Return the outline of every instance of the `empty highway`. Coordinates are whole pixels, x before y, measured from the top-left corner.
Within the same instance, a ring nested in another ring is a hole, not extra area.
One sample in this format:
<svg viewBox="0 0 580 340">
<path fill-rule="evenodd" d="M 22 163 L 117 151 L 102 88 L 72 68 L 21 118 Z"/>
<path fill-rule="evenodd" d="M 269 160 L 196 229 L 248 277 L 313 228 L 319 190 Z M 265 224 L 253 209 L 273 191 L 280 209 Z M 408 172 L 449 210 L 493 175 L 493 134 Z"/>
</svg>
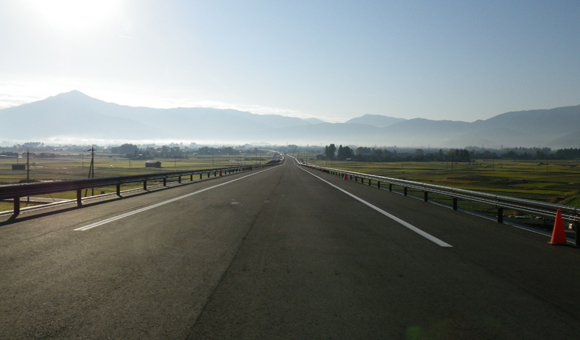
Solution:
<svg viewBox="0 0 580 340">
<path fill-rule="evenodd" d="M 0 339 L 134 339 L 577 339 L 580 333 L 580 250 L 574 247 L 549 245 L 546 237 L 457 211 L 298 166 L 291 158 L 279 166 L 210 179 L 143 194 L 94 201 L 78 209 L 74 205 L 24 212 L 11 222 L 8 215 L 0 216 Z"/>
</svg>

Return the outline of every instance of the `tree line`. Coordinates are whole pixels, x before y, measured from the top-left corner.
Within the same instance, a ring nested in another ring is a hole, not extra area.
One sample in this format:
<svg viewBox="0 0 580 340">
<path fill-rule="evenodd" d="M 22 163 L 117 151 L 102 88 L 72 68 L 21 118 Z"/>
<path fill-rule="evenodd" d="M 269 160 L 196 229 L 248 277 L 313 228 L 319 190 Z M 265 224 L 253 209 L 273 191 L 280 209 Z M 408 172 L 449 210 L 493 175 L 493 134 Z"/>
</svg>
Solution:
<svg viewBox="0 0 580 340">
<path fill-rule="evenodd" d="M 181 148 L 178 146 L 174 146 L 150 147 L 140 148 L 136 145 L 128 143 L 116 147 L 112 147 L 110 150 L 112 154 L 117 154 L 130 159 L 144 159 L 167 158 L 187 158 L 194 155 L 229 155 L 256 154 L 261 152 L 259 149 L 255 148 L 249 150 L 231 147 L 232 146 L 216 147 L 210 147 L 206 146 L 195 149 L 187 148 Z"/>
<path fill-rule="evenodd" d="M 404 149 L 397 151 L 396 148 L 391 149 L 383 148 L 360 147 L 352 148 L 347 146 L 331 144 L 325 146 L 323 154 L 316 155 L 318 159 L 346 161 L 383 162 L 410 161 L 440 161 L 469 162 L 474 159 L 502 159 L 525 160 L 571 160 L 580 159 L 580 149 L 574 148 L 560 149 L 553 151 L 549 148 L 513 148 L 498 150 L 488 150 L 480 148 L 469 147 L 462 149 L 442 149 L 425 151 L 424 149 Z"/>
<path fill-rule="evenodd" d="M 359 147 L 353 149 L 348 146 L 339 145 L 337 149 L 334 143 L 325 147 L 324 154 L 318 155 L 317 158 L 320 159 L 346 161 L 376 162 L 413 161 L 446 161 L 469 162 L 471 158 L 470 152 L 465 149 L 451 149 L 444 152 L 441 148 L 436 152 L 426 152 L 422 149 L 415 149 L 414 152 L 402 152 L 395 150 L 391 150 L 379 148 Z"/>
</svg>

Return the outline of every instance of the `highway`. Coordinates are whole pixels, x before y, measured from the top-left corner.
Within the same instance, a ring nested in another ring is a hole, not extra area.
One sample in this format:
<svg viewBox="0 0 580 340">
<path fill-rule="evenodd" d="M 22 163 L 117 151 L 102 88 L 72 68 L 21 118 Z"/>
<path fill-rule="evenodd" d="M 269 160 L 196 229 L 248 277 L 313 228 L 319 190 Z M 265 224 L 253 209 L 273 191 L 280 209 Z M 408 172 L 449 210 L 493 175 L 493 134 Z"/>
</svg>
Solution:
<svg viewBox="0 0 580 340">
<path fill-rule="evenodd" d="M 302 167 L 289 158 L 281 165 L 124 197 L 92 201 L 79 208 L 72 206 L 24 212 L 14 220 L 0 215 L 0 339 L 361 339 L 574 339 L 580 335 L 580 250 L 574 247 L 549 245 L 546 237 L 509 226 Z"/>
</svg>

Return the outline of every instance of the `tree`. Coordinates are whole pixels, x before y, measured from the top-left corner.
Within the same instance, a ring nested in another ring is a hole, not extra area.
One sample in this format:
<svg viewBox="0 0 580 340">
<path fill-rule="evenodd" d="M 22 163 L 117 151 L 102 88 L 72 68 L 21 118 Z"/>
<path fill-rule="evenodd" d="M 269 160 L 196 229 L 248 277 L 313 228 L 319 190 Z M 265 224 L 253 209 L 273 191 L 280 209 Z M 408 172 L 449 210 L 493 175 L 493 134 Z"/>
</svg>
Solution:
<svg viewBox="0 0 580 340">
<path fill-rule="evenodd" d="M 450 149 L 448 153 L 448 158 L 452 161 L 461 162 L 466 162 L 470 161 L 470 158 L 469 151 L 464 149 Z"/>
<path fill-rule="evenodd" d="M 121 154 L 119 155 L 124 155 L 128 158 L 134 157 L 138 152 L 139 149 L 138 146 L 131 144 L 125 143 L 118 147 L 115 147 L 111 148 L 112 153 Z"/>
<path fill-rule="evenodd" d="M 330 144 L 329 146 L 325 147 L 325 155 L 327 159 L 331 159 L 331 160 L 335 158 L 336 148 L 335 144 Z"/>
<path fill-rule="evenodd" d="M 353 151 L 348 146 L 342 147 L 342 145 L 340 145 L 338 150 L 337 159 L 340 160 L 345 160 L 353 157 Z"/>
</svg>

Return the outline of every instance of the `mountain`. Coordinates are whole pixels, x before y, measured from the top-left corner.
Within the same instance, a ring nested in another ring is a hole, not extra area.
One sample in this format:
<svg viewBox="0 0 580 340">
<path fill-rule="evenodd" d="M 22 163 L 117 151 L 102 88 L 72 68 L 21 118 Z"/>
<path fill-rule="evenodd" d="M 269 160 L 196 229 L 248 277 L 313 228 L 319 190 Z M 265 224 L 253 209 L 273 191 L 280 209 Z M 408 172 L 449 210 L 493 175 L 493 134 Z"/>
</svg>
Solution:
<svg viewBox="0 0 580 340">
<path fill-rule="evenodd" d="M 374 126 L 379 127 L 387 127 L 395 124 L 402 121 L 405 121 L 405 119 L 399 118 L 390 117 L 381 115 L 376 115 L 366 114 L 362 116 L 351 119 L 345 122 L 348 124 L 362 124 Z"/>
<path fill-rule="evenodd" d="M 228 141 L 239 139 L 258 138 L 261 131 L 296 126 L 310 125 L 313 123 L 298 118 L 272 115 L 258 115 L 235 110 L 222 110 L 210 108 L 187 108 L 159 109 L 125 106 L 101 101 L 76 91 L 55 95 L 44 100 L 6 109 L 0 110 L 0 121 L 4 122 L 0 127 L 0 135 L 2 139 L 31 140 L 63 138 L 78 139 L 150 140 L 179 139 L 195 140 Z"/>
<path fill-rule="evenodd" d="M 0 134 L 3 139 L 14 139 L 18 140 L 58 138 L 112 138 L 125 135 L 134 136 L 133 131 L 137 130 L 142 133 L 151 134 L 156 133 L 158 129 L 138 121 L 125 118 L 108 115 L 107 107 L 114 104 L 107 104 L 76 91 L 63 94 L 40 101 L 0 110 Z"/>
<path fill-rule="evenodd" d="M 580 148 L 580 105 L 543 110 L 508 112 L 491 118 L 470 123 L 459 121 L 396 118 L 376 115 L 364 115 L 350 120 L 345 123 L 328 123 L 315 119 L 304 119 L 274 115 L 258 115 L 243 111 L 206 108 L 183 108 L 161 109 L 127 106 L 104 102 L 77 91 L 72 91 L 35 102 L 0 110 L 0 140 L 27 141 L 74 140 L 98 140 L 116 144 L 123 141 L 141 142 L 170 141 L 189 141 L 199 143 L 250 143 L 262 141 L 272 144 L 317 144 L 368 145 L 412 147 L 451 147 L 484 146 L 493 148 L 506 147 L 531 147 Z"/>
<path fill-rule="evenodd" d="M 580 146 L 580 131 L 576 131 L 572 133 L 571 133 L 552 141 L 548 144 L 557 149 L 564 148 L 578 147 L 579 144 Z"/>
</svg>

